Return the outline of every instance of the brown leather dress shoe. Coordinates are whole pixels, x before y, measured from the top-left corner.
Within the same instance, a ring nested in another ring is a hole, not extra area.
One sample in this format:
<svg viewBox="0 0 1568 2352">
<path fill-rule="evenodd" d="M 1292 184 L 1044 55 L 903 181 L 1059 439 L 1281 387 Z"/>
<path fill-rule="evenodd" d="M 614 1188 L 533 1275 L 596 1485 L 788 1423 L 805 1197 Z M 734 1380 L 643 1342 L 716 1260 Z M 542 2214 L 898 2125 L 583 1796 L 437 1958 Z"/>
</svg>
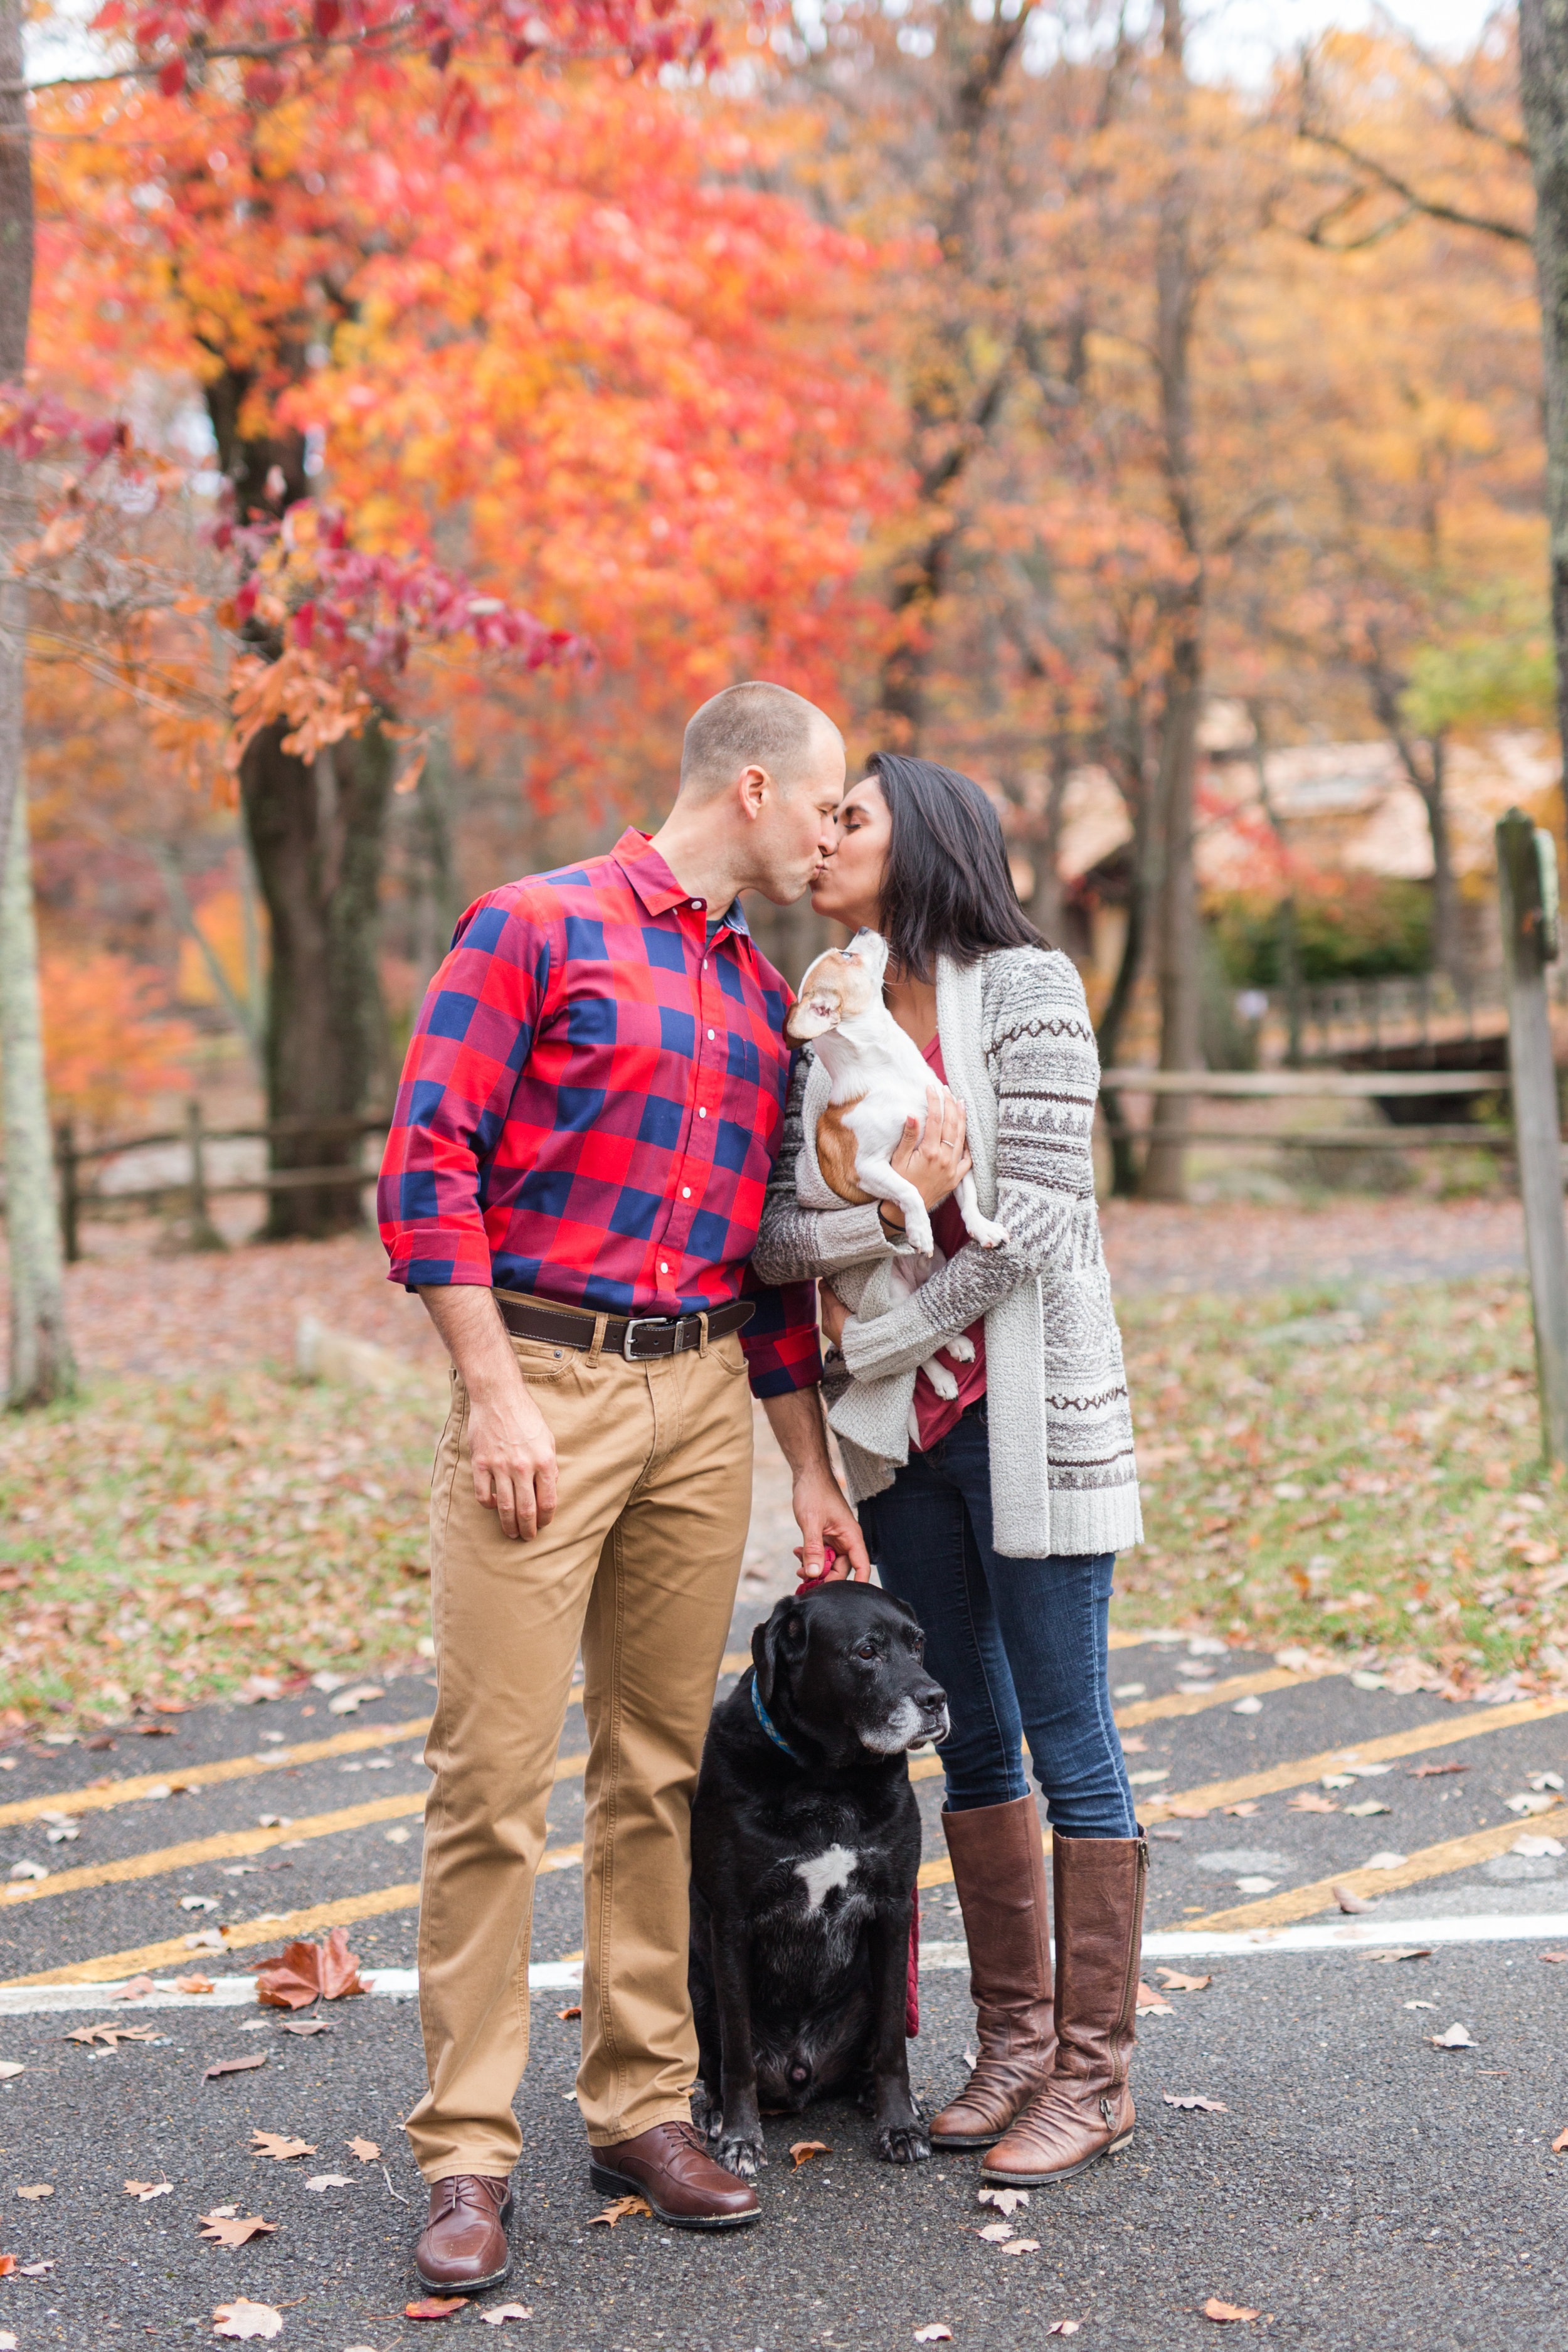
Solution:
<svg viewBox="0 0 1568 2352">
<path fill-rule="evenodd" d="M 658 2218 L 672 2227 L 697 2230 L 724 2230 L 746 2225 L 761 2218 L 755 2189 L 717 2163 L 708 2153 L 706 2139 L 690 2122 L 672 2121 L 658 2125 L 630 2139 L 593 2149 L 589 2173 L 595 2188 L 615 2194 L 638 2194 L 645 2198 Z"/>
<path fill-rule="evenodd" d="M 428 2288 L 445 2294 L 476 2293 L 500 2284 L 510 2272 L 511 2256 L 505 2226 L 513 2208 L 508 2179 L 463 2175 L 447 2178 L 431 2186 L 428 2220 L 416 2249 L 416 2266 L 421 2281 Z"/>
</svg>

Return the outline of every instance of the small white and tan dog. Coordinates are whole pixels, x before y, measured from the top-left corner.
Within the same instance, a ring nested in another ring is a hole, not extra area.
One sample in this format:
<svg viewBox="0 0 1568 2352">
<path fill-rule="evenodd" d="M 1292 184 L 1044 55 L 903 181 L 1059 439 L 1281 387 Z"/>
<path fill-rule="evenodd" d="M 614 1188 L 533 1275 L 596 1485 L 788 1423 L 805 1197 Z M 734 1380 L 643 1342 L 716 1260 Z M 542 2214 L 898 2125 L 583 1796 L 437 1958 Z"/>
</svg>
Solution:
<svg viewBox="0 0 1568 2352">
<path fill-rule="evenodd" d="M 906 1234 L 921 1260 L 899 1259 L 891 1269 L 897 1288 L 907 1293 L 918 1288 L 945 1261 L 935 1244 L 928 1213 L 917 1189 L 893 1169 L 891 1160 L 911 1115 L 923 1123 L 933 1074 L 918 1048 L 888 1012 L 881 994 L 889 948 L 879 933 L 862 928 L 844 950 L 829 950 L 808 968 L 784 1026 L 792 1043 L 811 1043 L 831 1082 L 828 1099 L 818 1118 L 814 1140 L 820 1178 L 834 1195 L 854 1205 L 884 1199 L 904 1211 Z M 980 1213 L 973 1174 L 963 1176 L 955 1193 L 965 1230 L 984 1248 L 995 1247 L 1007 1240 L 1006 1231 Z M 957 1394 L 952 1375 L 933 1358 L 923 1366 L 940 1396 Z M 958 1361 L 971 1360 L 974 1349 L 960 1334 L 937 1344 Z M 804 1165 L 797 1174 L 804 1196 L 809 1189 Z"/>
</svg>

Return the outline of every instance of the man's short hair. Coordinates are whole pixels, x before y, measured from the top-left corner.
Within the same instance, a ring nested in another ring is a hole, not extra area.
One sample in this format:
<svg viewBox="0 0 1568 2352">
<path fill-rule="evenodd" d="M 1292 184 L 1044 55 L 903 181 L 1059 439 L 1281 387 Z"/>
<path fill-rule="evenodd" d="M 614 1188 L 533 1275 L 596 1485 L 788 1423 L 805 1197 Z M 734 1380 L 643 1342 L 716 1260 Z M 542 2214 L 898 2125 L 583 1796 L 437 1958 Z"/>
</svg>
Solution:
<svg viewBox="0 0 1568 2352">
<path fill-rule="evenodd" d="M 768 681 L 747 681 L 722 689 L 697 710 L 685 730 L 680 776 L 681 793 L 700 799 L 722 790 L 744 766 L 764 767 L 784 792 L 794 788 L 826 732 L 837 732 L 833 722 L 819 708 L 792 690 Z"/>
</svg>

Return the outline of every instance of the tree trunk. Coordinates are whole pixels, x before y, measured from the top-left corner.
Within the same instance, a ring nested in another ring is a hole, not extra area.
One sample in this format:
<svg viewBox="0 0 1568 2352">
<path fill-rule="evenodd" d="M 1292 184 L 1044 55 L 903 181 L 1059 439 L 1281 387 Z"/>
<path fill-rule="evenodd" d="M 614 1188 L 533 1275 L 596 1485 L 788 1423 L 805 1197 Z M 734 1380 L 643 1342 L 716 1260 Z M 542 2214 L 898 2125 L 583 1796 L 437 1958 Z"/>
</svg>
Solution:
<svg viewBox="0 0 1568 2352">
<path fill-rule="evenodd" d="M 8 852 L 0 887 L 0 1088 L 5 1130 L 5 1202 L 10 1289 L 10 1356 L 7 1401 L 13 1411 L 46 1404 L 74 1393 L 77 1378 L 66 1325 L 62 1255 L 45 1078 L 36 932 L 25 791 L 19 779 L 12 800 Z"/>
<path fill-rule="evenodd" d="M 1132 806 L 1131 866 L 1125 932 L 1116 978 L 1096 1035 L 1101 1068 L 1115 1068 L 1120 1058 L 1122 1033 L 1135 997 L 1148 940 L 1152 896 L 1151 856 L 1151 790 L 1145 780 Z M 1133 1141 L 1126 1134 L 1110 1133 L 1111 1194 L 1122 1198 L 1133 1197 L 1140 1191 L 1140 1172 Z M 1121 1099 L 1118 1092 L 1102 1091 L 1100 1099 L 1108 1124 L 1115 1130 L 1124 1118 Z"/>
<path fill-rule="evenodd" d="M 358 1169 L 361 1145 L 350 1124 L 363 1114 L 374 1083 L 385 1066 L 385 1031 L 377 963 L 378 905 L 393 758 L 388 741 L 374 724 L 308 764 L 280 751 L 281 727 L 258 737 L 247 754 L 240 778 L 245 821 L 271 925 L 266 1052 L 268 1118 L 293 1123 L 294 1132 L 272 1138 L 268 1162 L 275 1174 L 307 1169 Z M 361 1223 L 363 1192 L 349 1181 L 282 1187 L 270 1193 L 266 1237 L 321 1236 Z"/>
<path fill-rule="evenodd" d="M 1468 976 L 1468 959 L 1462 932 L 1459 895 L 1453 860 L 1451 828 L 1446 796 L 1446 742 L 1438 736 L 1428 743 L 1428 778 L 1415 777 L 1427 816 L 1433 858 L 1433 961 L 1461 990 Z"/>
<path fill-rule="evenodd" d="M 1568 790 L 1568 0 L 1520 0 L 1520 62 L 1521 100 L 1537 200 L 1534 241 L 1542 327 L 1552 624 L 1555 653 L 1560 734 L 1564 752 L 1564 782 Z"/>
<path fill-rule="evenodd" d="M 0 0 L 0 383 L 20 383 L 26 367 L 33 273 L 35 232 L 27 102 L 21 87 L 24 74 L 22 0 Z M 0 880 L 13 835 L 12 808 L 21 788 L 23 745 L 23 685 L 26 614 L 26 591 L 9 582 L 0 586 Z M 0 532 L 7 541 L 24 537 L 27 531 L 23 470 L 14 452 L 0 448 Z"/>
</svg>

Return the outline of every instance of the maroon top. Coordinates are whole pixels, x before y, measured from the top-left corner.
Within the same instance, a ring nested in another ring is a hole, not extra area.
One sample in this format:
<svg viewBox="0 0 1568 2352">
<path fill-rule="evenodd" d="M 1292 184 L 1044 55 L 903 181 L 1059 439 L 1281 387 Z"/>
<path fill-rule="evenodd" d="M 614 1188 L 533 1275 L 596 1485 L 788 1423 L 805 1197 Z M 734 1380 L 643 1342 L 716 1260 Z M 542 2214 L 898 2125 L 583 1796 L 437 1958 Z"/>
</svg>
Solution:
<svg viewBox="0 0 1568 2352">
<path fill-rule="evenodd" d="M 944 1353 L 938 1359 L 958 1380 L 958 1394 L 952 1400 L 940 1399 L 923 1369 L 917 1371 L 913 1400 L 919 1433 L 917 1450 L 926 1452 L 954 1426 L 966 1408 L 985 1393 L 986 1382 L 984 1318 L 970 1326 L 966 1335 L 975 1350 L 974 1361 L 962 1364 Z M 932 1237 L 946 1257 L 954 1257 L 970 1241 L 955 1196 L 951 1196 L 931 1213 Z M 923 1055 L 938 1079 L 946 1084 L 940 1038 L 934 1037 Z"/>
</svg>

